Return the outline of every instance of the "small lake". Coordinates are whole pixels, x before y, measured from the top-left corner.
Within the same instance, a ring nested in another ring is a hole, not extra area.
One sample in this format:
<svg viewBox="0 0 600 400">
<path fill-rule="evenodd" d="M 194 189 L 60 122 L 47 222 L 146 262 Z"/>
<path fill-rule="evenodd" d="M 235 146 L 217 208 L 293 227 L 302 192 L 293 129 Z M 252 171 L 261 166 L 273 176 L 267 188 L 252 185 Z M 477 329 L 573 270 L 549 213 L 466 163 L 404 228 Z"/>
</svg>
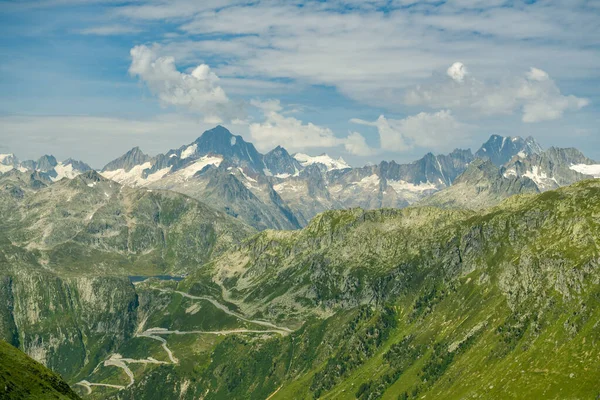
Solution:
<svg viewBox="0 0 600 400">
<path fill-rule="evenodd" d="M 182 276 L 158 275 L 154 275 L 156 276 L 128 276 L 129 280 L 133 283 L 141 282 L 151 278 L 154 278 L 160 280 L 169 280 L 176 281 L 178 282 L 183 280 L 185 278 Z"/>
</svg>

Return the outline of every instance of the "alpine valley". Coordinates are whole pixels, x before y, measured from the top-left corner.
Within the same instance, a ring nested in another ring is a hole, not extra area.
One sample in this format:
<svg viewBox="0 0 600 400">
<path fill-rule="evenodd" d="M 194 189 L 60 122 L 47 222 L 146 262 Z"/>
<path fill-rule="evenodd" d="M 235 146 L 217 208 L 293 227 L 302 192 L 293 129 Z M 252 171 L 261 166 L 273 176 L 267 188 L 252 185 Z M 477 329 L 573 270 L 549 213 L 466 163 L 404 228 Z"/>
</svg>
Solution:
<svg viewBox="0 0 600 400">
<path fill-rule="evenodd" d="M 543 148 L 532 138 L 493 136 L 476 151 L 457 149 L 446 155 L 429 154 L 407 165 L 392 161 L 355 168 L 338 158 L 289 153 L 280 146 L 263 155 L 250 143 L 219 125 L 182 147 L 151 157 L 135 147 L 97 172 L 80 160 L 58 161 L 48 154 L 36 161 L 20 161 L 12 154 L 0 155 L 0 339 L 0 385 L 11 398 L 186 399 L 591 399 L 600 397 L 600 180 L 600 164 L 573 148 Z"/>
</svg>

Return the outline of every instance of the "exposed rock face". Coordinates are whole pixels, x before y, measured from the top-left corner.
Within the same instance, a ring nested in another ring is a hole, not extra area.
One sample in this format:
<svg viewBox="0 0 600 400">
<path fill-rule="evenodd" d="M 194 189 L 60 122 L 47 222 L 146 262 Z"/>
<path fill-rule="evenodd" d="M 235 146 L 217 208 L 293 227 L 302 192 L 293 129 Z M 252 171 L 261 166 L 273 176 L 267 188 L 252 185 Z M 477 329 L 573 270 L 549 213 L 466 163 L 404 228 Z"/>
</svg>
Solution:
<svg viewBox="0 0 600 400">
<path fill-rule="evenodd" d="M 502 166 L 512 159 L 515 156 L 526 157 L 534 154 L 538 154 L 543 151 L 540 145 L 531 136 L 524 139 L 520 137 L 504 137 L 497 135 L 492 135 L 488 141 L 475 153 L 475 157 L 483 159 L 488 159 L 494 164 L 498 166 Z"/>
<path fill-rule="evenodd" d="M 515 157 L 508 162 L 505 167 L 505 176 L 527 177 L 533 180 L 541 191 L 551 190 L 562 186 L 569 185 L 580 180 L 593 178 L 593 176 L 580 173 L 572 166 L 579 165 L 592 165 L 596 164 L 594 161 L 584 156 L 581 152 L 576 149 L 570 148 L 559 148 L 551 147 L 545 151 L 524 157 Z"/>
<path fill-rule="evenodd" d="M 89 363 L 97 363 L 108 353 L 114 350 L 132 336 L 136 326 L 137 296 L 133 287 L 126 277 L 120 278 L 103 277 L 62 279 L 51 274 L 30 271 L 15 271 L 9 276 L 3 276 L 0 280 L 3 303 L 8 305 L 0 310 L 0 318 L 8 335 L 3 337 L 12 344 L 19 347 L 35 360 L 68 378 L 74 377 Z"/>
<path fill-rule="evenodd" d="M 511 196 L 519 194 L 535 194 L 540 192 L 535 182 L 527 177 L 520 177 L 512 175 L 504 175 L 501 169 L 496 166 L 489 160 L 485 161 L 478 159 L 470 164 L 466 171 L 457 178 L 450 187 L 437 192 L 423 200 L 419 205 L 430 205 L 444 207 L 475 209 L 481 209 L 493 206 Z"/>
<path fill-rule="evenodd" d="M 122 156 L 108 163 L 101 171 L 112 171 L 122 169 L 127 172 L 136 166 L 141 165 L 149 161 L 150 161 L 151 157 L 143 153 L 140 148 L 136 146 L 130 150 Z"/>
<path fill-rule="evenodd" d="M 264 161 L 266 169 L 273 175 L 277 175 L 281 176 L 288 175 L 292 175 L 296 174 L 303 169 L 302 165 L 294 158 L 281 146 L 277 146 L 276 148 L 265 154 Z"/>
</svg>

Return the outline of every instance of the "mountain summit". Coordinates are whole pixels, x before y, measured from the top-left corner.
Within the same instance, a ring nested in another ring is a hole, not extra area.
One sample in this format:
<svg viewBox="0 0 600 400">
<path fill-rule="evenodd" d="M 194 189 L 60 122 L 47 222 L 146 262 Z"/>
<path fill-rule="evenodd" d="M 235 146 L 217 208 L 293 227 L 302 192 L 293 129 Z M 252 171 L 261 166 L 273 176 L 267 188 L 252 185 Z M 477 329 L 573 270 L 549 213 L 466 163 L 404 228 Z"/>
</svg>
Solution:
<svg viewBox="0 0 600 400">
<path fill-rule="evenodd" d="M 143 164 L 149 161 L 151 157 L 143 153 L 140 148 L 136 146 L 130 150 L 122 156 L 108 163 L 101 171 L 113 171 L 118 169 L 122 169 L 126 171 L 130 171 L 135 166 Z"/>
<path fill-rule="evenodd" d="M 491 135 L 487 142 L 484 143 L 479 150 L 475 153 L 475 157 L 484 159 L 488 159 L 497 166 L 501 166 L 511 160 L 514 156 L 518 155 L 522 158 L 534 154 L 538 154 L 543 151 L 542 147 L 536 142 L 534 138 L 530 136 L 525 139 L 517 136 L 513 137 L 505 137 L 497 135 Z"/>
</svg>

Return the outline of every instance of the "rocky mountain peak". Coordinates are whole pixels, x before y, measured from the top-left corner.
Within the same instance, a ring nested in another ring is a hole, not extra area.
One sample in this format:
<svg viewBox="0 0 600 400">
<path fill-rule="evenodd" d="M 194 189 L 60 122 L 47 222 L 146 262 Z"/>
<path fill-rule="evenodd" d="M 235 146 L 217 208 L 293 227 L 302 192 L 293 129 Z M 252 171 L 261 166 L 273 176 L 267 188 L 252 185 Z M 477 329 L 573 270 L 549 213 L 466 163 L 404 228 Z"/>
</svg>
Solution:
<svg viewBox="0 0 600 400">
<path fill-rule="evenodd" d="M 82 161 L 71 159 L 73 158 L 69 158 L 61 163 L 66 166 L 67 166 L 71 165 L 72 169 L 80 172 L 83 172 L 92 170 L 92 168 L 87 164 Z"/>
<path fill-rule="evenodd" d="M 151 157 L 143 153 L 141 149 L 137 146 L 130 150 L 122 156 L 112 161 L 105 166 L 101 171 L 112 171 L 120 169 L 124 169 L 126 171 L 130 171 L 134 167 L 145 163 L 151 160 Z"/>
<path fill-rule="evenodd" d="M 6 154 L 0 154 L 0 164 L 10 166 L 14 165 L 19 162 L 18 161 L 16 157 L 13 153 L 10 153 Z"/>
<path fill-rule="evenodd" d="M 232 134 L 229 130 L 222 126 L 218 125 L 217 127 L 206 131 L 191 145 L 187 147 L 185 151 L 189 151 L 190 146 L 195 146 L 194 151 L 194 155 L 199 156 L 214 154 L 222 155 L 226 159 L 248 166 L 258 172 L 264 170 L 263 156 L 256 149 L 253 144 L 245 141 L 241 136 Z"/>
<path fill-rule="evenodd" d="M 292 175 L 303 169 L 301 164 L 293 157 L 288 153 L 286 149 L 278 145 L 276 148 L 267 153 L 264 157 L 265 168 L 274 175 L 278 175 L 287 174 Z"/>
<path fill-rule="evenodd" d="M 36 165 L 35 169 L 43 172 L 47 172 L 53 169 L 58 165 L 58 163 L 56 159 L 53 155 L 45 155 L 41 157 L 40 157 L 36 163 Z"/>
<path fill-rule="evenodd" d="M 518 136 L 505 137 L 494 134 L 488 139 L 474 155 L 478 158 L 483 158 L 491 160 L 495 165 L 500 166 L 508 162 L 516 155 L 523 157 L 533 154 L 537 154 L 542 151 L 542 147 L 530 136 L 528 138 L 524 139 Z"/>
</svg>

